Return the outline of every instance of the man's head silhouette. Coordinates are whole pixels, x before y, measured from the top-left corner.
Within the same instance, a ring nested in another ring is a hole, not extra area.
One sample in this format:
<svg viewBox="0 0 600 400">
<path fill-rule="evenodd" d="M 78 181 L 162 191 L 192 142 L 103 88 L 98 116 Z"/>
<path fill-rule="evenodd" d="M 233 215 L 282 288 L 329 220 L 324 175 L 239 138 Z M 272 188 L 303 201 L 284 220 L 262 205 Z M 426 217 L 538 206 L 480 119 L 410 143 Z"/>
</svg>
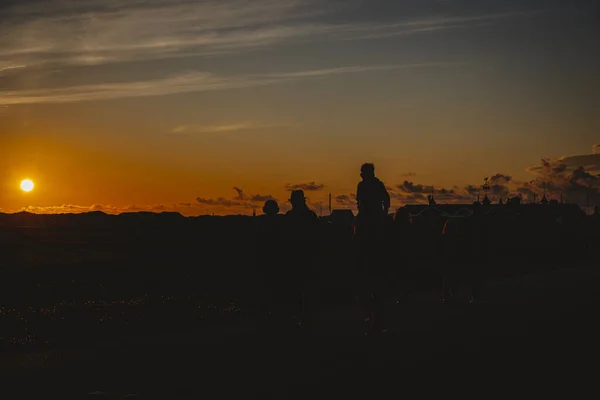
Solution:
<svg viewBox="0 0 600 400">
<path fill-rule="evenodd" d="M 290 198 L 289 200 L 293 207 L 302 206 L 306 204 L 306 198 L 305 198 L 303 190 L 293 190 L 291 193 Z"/>
<path fill-rule="evenodd" d="M 276 201 L 271 199 L 266 201 L 262 209 L 264 214 L 269 215 L 275 215 L 279 213 L 279 207 Z"/>
<path fill-rule="evenodd" d="M 371 179 L 375 177 L 375 168 L 373 164 L 371 163 L 366 163 L 361 166 L 361 178 L 364 180 Z"/>
</svg>

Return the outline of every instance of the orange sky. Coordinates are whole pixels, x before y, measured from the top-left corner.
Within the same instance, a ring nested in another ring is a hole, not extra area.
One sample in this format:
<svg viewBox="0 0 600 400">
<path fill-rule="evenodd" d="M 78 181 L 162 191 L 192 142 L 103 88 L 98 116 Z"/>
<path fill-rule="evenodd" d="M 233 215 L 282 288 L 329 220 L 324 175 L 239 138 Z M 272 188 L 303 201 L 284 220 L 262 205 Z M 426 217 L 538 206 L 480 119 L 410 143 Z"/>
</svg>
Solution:
<svg viewBox="0 0 600 400">
<path fill-rule="evenodd" d="M 500 174 L 511 176 L 505 189 L 513 192 L 541 174 L 534 168 L 542 157 L 568 158 L 569 172 L 582 165 L 588 175 L 569 179 L 544 173 L 567 193 L 575 184 L 596 185 L 598 153 L 600 118 L 594 100 L 600 86 L 596 67 L 600 67 L 600 53 L 594 44 L 599 35 L 583 2 L 550 2 L 542 10 L 536 1 L 478 2 L 435 2 L 435 6 L 381 1 L 342 2 L 323 8 L 322 3 L 306 0 L 209 1 L 200 3 L 154 0 L 125 8 L 117 1 L 78 3 L 64 1 L 0 7 L 0 15 L 6 22 L 0 28 L 0 211 L 75 212 L 98 209 L 113 213 L 129 210 L 177 210 L 188 216 L 206 213 L 248 213 L 263 203 L 250 200 L 271 195 L 284 204 L 291 185 L 314 184 L 320 190 L 306 190 L 313 208 L 332 191 L 335 207 L 345 207 L 355 190 L 362 162 L 375 162 L 377 174 L 395 192 L 394 206 L 423 200 L 404 183 L 453 191 L 444 201 L 473 201 L 476 195 L 466 186 L 482 184 L 484 177 Z M 37 185 L 32 193 L 22 193 L 18 183 L 28 177 Z M 244 189 L 243 199 L 233 188 Z"/>
</svg>

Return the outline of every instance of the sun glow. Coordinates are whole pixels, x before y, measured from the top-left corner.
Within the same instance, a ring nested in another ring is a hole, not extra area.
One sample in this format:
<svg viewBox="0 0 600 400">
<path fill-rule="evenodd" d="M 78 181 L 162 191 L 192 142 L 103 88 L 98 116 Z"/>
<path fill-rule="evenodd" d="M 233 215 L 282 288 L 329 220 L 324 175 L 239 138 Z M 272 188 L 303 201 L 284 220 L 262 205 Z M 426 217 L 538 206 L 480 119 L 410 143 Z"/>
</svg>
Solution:
<svg viewBox="0 0 600 400">
<path fill-rule="evenodd" d="M 20 183 L 20 187 L 22 191 L 28 192 L 32 191 L 34 187 L 34 182 L 29 179 L 25 179 Z"/>
</svg>

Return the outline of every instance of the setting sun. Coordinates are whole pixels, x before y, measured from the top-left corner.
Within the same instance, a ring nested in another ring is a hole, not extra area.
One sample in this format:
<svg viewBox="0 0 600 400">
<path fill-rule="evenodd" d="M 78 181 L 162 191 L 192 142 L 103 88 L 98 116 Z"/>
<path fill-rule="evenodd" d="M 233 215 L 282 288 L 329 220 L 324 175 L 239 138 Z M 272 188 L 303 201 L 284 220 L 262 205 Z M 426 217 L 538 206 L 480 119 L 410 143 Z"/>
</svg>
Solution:
<svg viewBox="0 0 600 400">
<path fill-rule="evenodd" d="M 34 187 L 34 183 L 30 179 L 26 179 L 21 182 L 20 187 L 23 191 L 28 192 L 32 191 Z"/>
</svg>

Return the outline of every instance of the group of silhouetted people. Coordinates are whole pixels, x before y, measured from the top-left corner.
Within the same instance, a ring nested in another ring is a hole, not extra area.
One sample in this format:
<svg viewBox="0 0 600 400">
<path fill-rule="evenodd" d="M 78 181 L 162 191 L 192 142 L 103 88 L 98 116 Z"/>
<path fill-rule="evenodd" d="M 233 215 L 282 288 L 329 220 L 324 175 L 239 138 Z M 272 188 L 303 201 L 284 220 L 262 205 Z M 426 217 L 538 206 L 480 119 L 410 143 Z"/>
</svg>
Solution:
<svg viewBox="0 0 600 400">
<path fill-rule="evenodd" d="M 539 214 L 539 222 L 535 209 L 530 220 L 519 216 L 507 208 L 496 209 L 500 214 L 491 213 L 488 205 L 474 202 L 469 211 L 470 215 L 442 216 L 435 210 L 435 202 L 430 201 L 430 209 L 415 219 L 406 208 L 398 209 L 393 219 L 389 219 L 390 195 L 384 183 L 376 177 L 374 164 L 362 164 L 356 195 L 358 213 L 355 219 L 352 246 L 354 265 L 349 267 L 349 274 L 357 273 L 356 296 L 364 305 L 371 332 L 383 332 L 388 326 L 386 305 L 394 304 L 410 290 L 408 280 L 401 275 L 416 265 L 428 265 L 441 281 L 441 298 L 444 303 L 461 304 L 472 302 L 484 273 L 488 273 L 483 265 L 494 248 L 510 242 L 511 237 L 505 234 L 506 229 L 514 235 L 524 228 L 556 232 L 559 239 L 574 226 L 556 222 L 545 214 Z M 303 190 L 293 190 L 289 200 L 292 207 L 285 215 L 279 214 L 279 207 L 276 201 L 268 199 L 263 208 L 264 215 L 257 218 L 257 252 L 255 262 L 260 283 L 255 302 L 255 310 L 266 321 L 276 321 L 275 316 L 285 316 L 292 310 L 298 318 L 298 327 L 310 327 L 314 309 L 311 297 L 317 275 L 315 268 L 323 243 L 318 216 L 308 207 Z M 592 224 L 600 226 L 600 212 L 597 208 L 590 220 Z M 543 229 L 544 224 L 550 224 L 549 229 Z"/>
<path fill-rule="evenodd" d="M 303 190 L 293 190 L 289 200 L 292 207 L 285 215 L 279 214 L 279 207 L 276 201 L 268 199 L 263 208 L 263 215 L 257 219 L 257 245 L 258 251 L 255 263 L 261 284 L 257 291 L 255 310 L 263 321 L 274 321 L 294 310 L 298 318 L 298 327 L 309 327 L 312 314 L 310 290 L 315 278 L 314 262 L 319 253 L 319 228 L 317 214 L 309 208 Z M 367 308 L 367 319 L 374 330 L 379 331 L 383 328 L 379 298 L 380 294 L 386 292 L 383 288 L 387 282 L 383 258 L 385 229 L 390 203 L 390 196 L 384 184 L 376 177 L 373 164 L 364 164 L 361 169 L 361 181 L 358 185 L 356 198 L 358 210 L 354 235 L 357 265 L 363 287 L 359 296 Z"/>
<path fill-rule="evenodd" d="M 293 190 L 289 200 L 292 207 L 285 215 L 279 214 L 279 206 L 275 200 L 268 200 L 263 207 L 263 215 L 259 217 L 257 225 L 258 253 L 255 261 L 260 282 L 255 303 L 255 310 L 261 319 L 268 327 L 268 322 L 274 323 L 292 312 L 296 314 L 299 327 L 306 328 L 310 326 L 314 309 L 311 300 L 311 287 L 315 277 L 314 264 L 320 250 L 318 216 L 309 208 L 303 190 Z M 382 332 L 387 328 L 385 306 L 395 302 L 394 293 L 398 279 L 393 274 L 393 268 L 389 268 L 386 255 L 386 246 L 393 235 L 389 228 L 390 195 L 383 182 L 376 177 L 374 165 L 369 163 L 361 166 L 361 180 L 358 185 L 356 196 L 358 212 L 354 226 L 354 256 L 359 285 L 357 296 L 364 306 L 370 332 Z M 468 288 L 468 296 L 472 298 L 476 281 L 473 277 L 472 263 L 466 262 L 463 256 L 464 245 L 471 238 L 472 226 L 465 220 L 458 219 L 447 222 L 443 229 L 445 250 L 448 255 L 447 262 L 439 271 L 443 281 L 443 301 L 456 300 L 459 289 Z M 416 232 L 410 230 L 410 213 L 401 209 L 395 216 L 395 233 L 405 238 Z"/>
<path fill-rule="evenodd" d="M 275 200 L 266 200 L 263 210 L 264 215 L 259 217 L 257 223 L 257 246 L 258 252 L 255 261 L 259 282 L 254 304 L 255 311 L 263 322 L 270 323 L 277 322 L 290 311 L 296 313 L 298 326 L 305 327 L 308 322 L 308 311 L 307 292 L 313 269 L 313 258 L 316 254 L 313 247 L 316 243 L 318 217 L 307 205 L 303 190 L 293 190 L 289 200 L 293 207 L 284 215 L 279 214 L 279 206 Z"/>
</svg>

